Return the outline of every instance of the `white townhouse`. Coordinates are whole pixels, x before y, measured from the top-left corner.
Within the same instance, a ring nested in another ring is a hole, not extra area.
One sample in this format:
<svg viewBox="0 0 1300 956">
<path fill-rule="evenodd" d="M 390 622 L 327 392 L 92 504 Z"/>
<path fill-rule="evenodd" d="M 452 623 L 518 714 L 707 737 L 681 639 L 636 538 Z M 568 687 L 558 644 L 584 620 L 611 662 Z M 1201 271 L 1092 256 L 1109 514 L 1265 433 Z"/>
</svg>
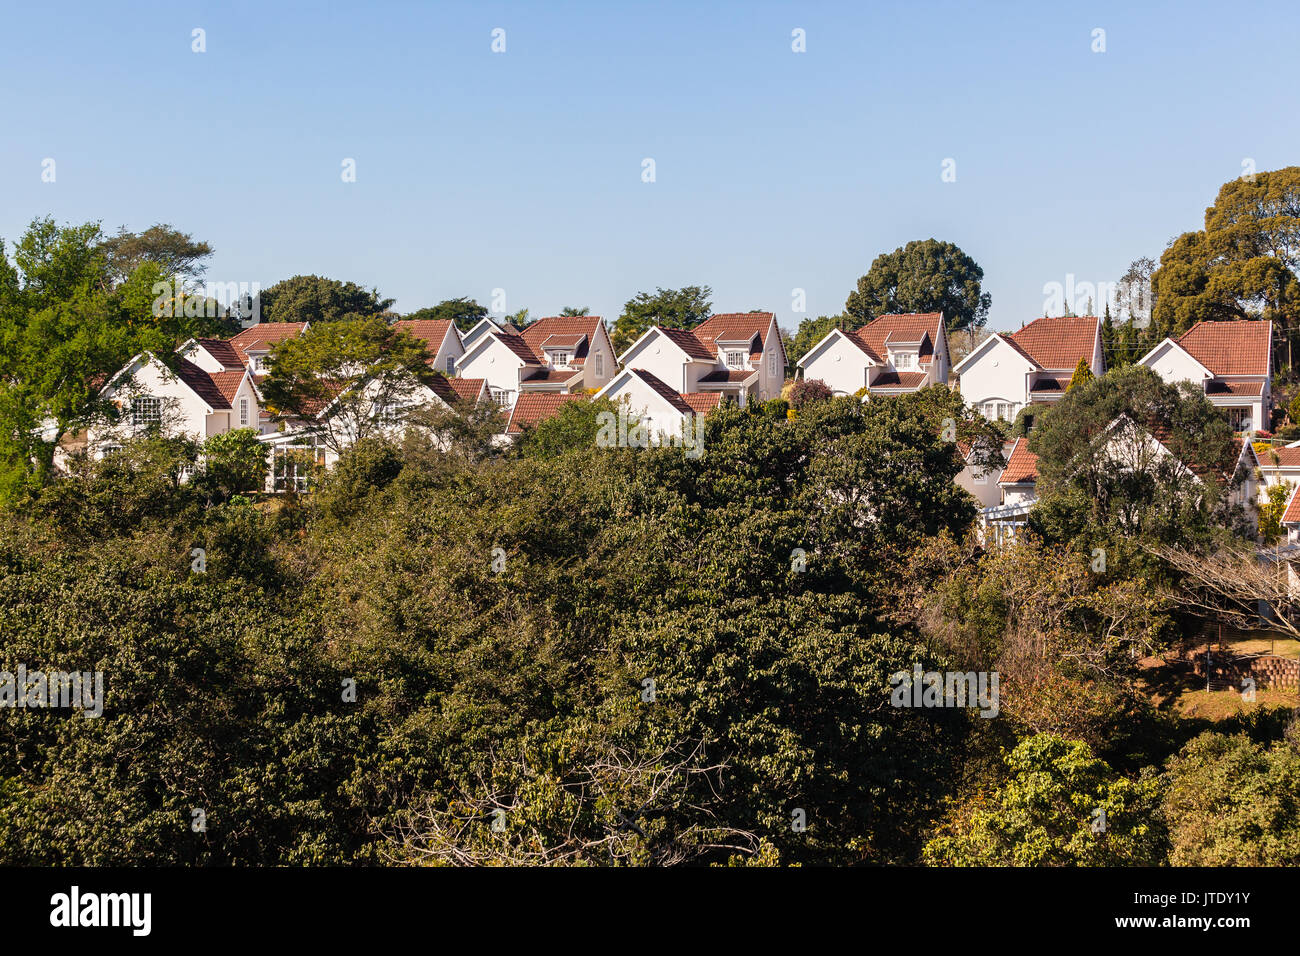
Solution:
<svg viewBox="0 0 1300 956">
<path fill-rule="evenodd" d="M 817 379 L 826 383 L 835 395 L 852 395 L 865 388 L 868 395 L 895 395 L 916 391 L 932 384 L 947 384 L 950 362 L 945 325 L 941 312 L 924 314 L 886 314 L 854 331 L 834 329 L 799 359 L 797 366 L 805 380 Z"/>
<path fill-rule="evenodd" d="M 94 458 L 116 451 L 125 439 L 156 430 L 171 436 L 185 435 L 198 441 L 239 428 L 258 429 L 260 409 L 251 371 L 237 364 L 233 368 L 223 364 L 221 340 L 191 341 L 182 347 L 190 357 L 177 356 L 173 370 L 151 353 L 141 353 L 108 381 L 99 397 L 119 407 L 120 419 L 112 424 L 97 424 L 86 431 L 82 445 Z"/>
<path fill-rule="evenodd" d="M 625 368 L 594 397 L 626 404 L 628 411 L 634 414 L 650 435 L 681 438 L 695 416 L 705 416 L 719 405 L 723 394 L 719 391 L 686 393 L 677 392 L 651 372 L 640 368 Z"/>
<path fill-rule="evenodd" d="M 510 326 L 487 328 L 467 345 L 456 366 L 457 374 L 464 377 L 485 379 L 489 395 L 503 407 L 512 409 L 520 394 L 526 392 L 567 393 L 599 389 L 611 379 L 616 369 L 614 351 L 603 320 L 598 316 L 543 317 L 517 332 Z"/>
<path fill-rule="evenodd" d="M 1014 420 L 1022 409 L 1032 404 L 1053 404 L 1063 396 L 1080 359 L 1085 359 L 1096 376 L 1105 373 L 1101 334 L 1101 320 L 1095 317 L 1042 317 L 1034 320 L 1014 333 L 994 332 L 951 371 L 959 377 L 958 387 L 964 400 L 988 419 Z"/>
<path fill-rule="evenodd" d="M 402 319 L 393 323 L 394 328 L 408 332 L 415 338 L 423 341 L 432 357 L 430 362 L 430 366 L 450 377 L 455 374 L 457 363 L 464 354 L 465 350 L 462 337 L 453 320 L 412 320 Z"/>
<path fill-rule="evenodd" d="M 1166 338 L 1138 361 L 1169 382 L 1189 381 L 1201 387 L 1210 403 L 1223 409 L 1233 429 L 1239 431 L 1268 429 L 1272 411 L 1271 370 L 1272 322 L 1263 320 L 1237 320 L 1231 321 L 1199 322 L 1178 338 Z"/>
<path fill-rule="evenodd" d="M 637 339 L 619 358 L 622 367 L 644 369 L 677 394 L 712 393 L 733 399 L 742 406 L 750 400 L 765 401 L 779 397 L 785 378 L 787 358 L 779 327 L 772 312 L 715 314 L 691 330 L 673 329 L 654 326 Z"/>
<path fill-rule="evenodd" d="M 488 332 L 506 332 L 510 334 L 518 334 L 519 329 L 509 322 L 498 323 L 490 318 L 485 317 L 478 322 L 462 335 L 462 345 L 466 350 L 483 335 Z"/>
</svg>

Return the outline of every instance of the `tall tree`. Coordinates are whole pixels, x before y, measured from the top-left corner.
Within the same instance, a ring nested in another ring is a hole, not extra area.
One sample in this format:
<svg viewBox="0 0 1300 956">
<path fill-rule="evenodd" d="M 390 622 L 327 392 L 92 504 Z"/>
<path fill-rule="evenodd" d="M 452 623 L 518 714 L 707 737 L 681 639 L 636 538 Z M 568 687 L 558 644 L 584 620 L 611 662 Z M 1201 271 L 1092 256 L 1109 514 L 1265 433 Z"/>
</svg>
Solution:
<svg viewBox="0 0 1300 956">
<path fill-rule="evenodd" d="M 314 275 L 292 277 L 275 284 L 260 293 L 258 301 L 261 321 L 318 323 L 362 318 L 380 315 L 390 308 L 395 300 L 381 297 L 376 289 L 367 290 L 349 281 L 334 280 Z"/>
<path fill-rule="evenodd" d="M 199 241 L 167 224 L 156 224 L 141 233 L 128 232 L 124 225 L 116 235 L 103 240 L 102 245 L 108 268 L 115 282 L 123 281 L 145 262 L 156 263 L 163 275 L 189 281 L 198 280 L 206 270 L 206 261 L 214 252 L 207 242 Z"/>
<path fill-rule="evenodd" d="M 667 328 L 690 329 L 707 319 L 712 309 L 710 286 L 689 286 L 678 289 L 657 288 L 655 293 L 640 292 L 626 303 L 613 328 L 612 341 L 616 353 L 620 353 L 650 328 L 656 325 Z"/>
<path fill-rule="evenodd" d="M 983 269 L 955 244 L 932 239 L 913 241 L 891 253 L 879 255 L 846 300 L 845 311 L 856 328 L 886 313 L 943 312 L 949 331 L 980 328 L 986 321 L 991 302 L 991 295 L 982 291 Z"/>
</svg>

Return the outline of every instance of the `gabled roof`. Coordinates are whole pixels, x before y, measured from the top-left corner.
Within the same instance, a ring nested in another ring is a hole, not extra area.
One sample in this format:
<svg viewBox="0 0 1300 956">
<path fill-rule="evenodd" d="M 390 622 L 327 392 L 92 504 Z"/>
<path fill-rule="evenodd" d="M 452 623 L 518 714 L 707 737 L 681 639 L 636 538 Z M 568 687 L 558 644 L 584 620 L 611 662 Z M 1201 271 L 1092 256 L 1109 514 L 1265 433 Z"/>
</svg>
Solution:
<svg viewBox="0 0 1300 956">
<path fill-rule="evenodd" d="M 572 363 L 579 366 L 584 365 L 590 344 L 603 329 L 603 319 L 599 316 L 555 316 L 541 318 L 529 324 L 519 333 L 519 337 L 531 352 L 535 361 L 542 363 L 546 361 L 544 352 L 549 340 L 555 337 L 572 340 L 574 351 Z M 552 342 L 549 347 L 557 347 Z"/>
<path fill-rule="evenodd" d="M 308 328 L 309 322 L 260 322 L 243 330 L 228 340 L 229 344 L 235 349 L 244 363 L 248 362 L 248 352 L 267 352 L 272 345 L 300 335 Z"/>
<path fill-rule="evenodd" d="M 246 373 L 242 372 L 223 372 L 210 375 L 198 366 L 178 356 L 176 372 L 178 378 L 183 382 L 211 408 L 215 410 L 229 410 L 234 394 Z M 222 377 L 223 381 L 219 384 L 216 376 Z M 234 377 L 233 387 L 229 380 Z"/>
<path fill-rule="evenodd" d="M 925 383 L 927 372 L 901 372 L 890 370 L 886 370 L 881 372 L 869 386 L 869 390 L 914 390 L 919 388 Z"/>
<path fill-rule="evenodd" d="M 932 363 L 935 344 L 943 333 L 943 319 L 941 313 L 925 313 L 917 314 L 899 313 L 882 315 L 853 332 L 845 332 L 846 336 L 878 363 L 885 364 L 889 345 L 920 344 L 918 360 L 922 366 Z"/>
<path fill-rule="evenodd" d="M 691 358 L 712 362 L 716 359 L 716 349 L 708 347 L 689 330 L 661 328 L 657 330 L 685 352 Z"/>
<path fill-rule="evenodd" d="M 677 411 L 684 415 L 691 415 L 694 411 L 693 407 L 677 392 L 652 373 L 642 369 L 627 369 L 627 373 L 640 379 Z"/>
<path fill-rule="evenodd" d="M 1237 320 L 1233 321 L 1200 321 L 1177 339 L 1177 343 L 1198 362 L 1217 376 L 1268 376 L 1270 368 L 1270 354 L 1272 334 L 1272 322 L 1263 320 Z"/>
<path fill-rule="evenodd" d="M 1284 446 L 1280 447 L 1274 447 L 1261 453 L 1256 453 L 1261 468 L 1300 468 L 1300 447 Z M 1274 455 L 1278 458 L 1275 464 L 1273 460 Z"/>
<path fill-rule="evenodd" d="M 506 434 L 520 434 L 525 427 L 535 425 L 544 420 L 554 417 L 564 405 L 572 401 L 586 401 L 590 397 L 580 394 L 537 392 L 521 392 L 512 410 L 506 426 Z"/>
<path fill-rule="evenodd" d="M 192 340 L 202 348 L 227 371 L 242 370 L 245 366 L 246 362 L 229 340 L 204 338 Z"/>
<path fill-rule="evenodd" d="M 1101 322 L 1098 317 L 1044 317 L 1036 319 L 1005 338 L 1039 367 L 1046 370 L 1073 370 L 1082 358 L 1091 364 Z"/>
<path fill-rule="evenodd" d="M 1035 483 L 1038 476 L 1037 471 L 1038 457 L 1028 450 L 1028 441 L 1024 438 L 1018 438 L 1013 445 L 1009 454 L 1007 464 L 998 479 L 998 484 Z"/>
<path fill-rule="evenodd" d="M 717 408 L 721 402 L 722 396 L 720 392 L 714 392 L 704 393 L 696 392 L 694 393 L 681 393 L 681 399 L 697 414 L 704 415 Z"/>
<path fill-rule="evenodd" d="M 1281 521 L 1282 525 L 1287 525 L 1300 524 L 1300 493 L 1300 484 L 1292 492 L 1288 499 Z"/>
<path fill-rule="evenodd" d="M 482 398 L 485 389 L 486 379 L 480 378 L 458 378 L 449 379 L 450 385 L 463 401 L 476 402 Z"/>
<path fill-rule="evenodd" d="M 425 341 L 432 353 L 436 354 L 444 341 L 450 329 L 454 327 L 454 322 L 450 320 L 416 320 L 402 319 L 393 323 L 393 327 L 409 332 L 413 337 Z"/>
<path fill-rule="evenodd" d="M 771 312 L 714 314 L 691 330 L 695 338 L 715 356 L 719 343 L 747 343 L 756 335 L 759 339 L 756 349 L 753 354 L 760 354 L 763 346 L 763 340 L 774 318 Z"/>
</svg>

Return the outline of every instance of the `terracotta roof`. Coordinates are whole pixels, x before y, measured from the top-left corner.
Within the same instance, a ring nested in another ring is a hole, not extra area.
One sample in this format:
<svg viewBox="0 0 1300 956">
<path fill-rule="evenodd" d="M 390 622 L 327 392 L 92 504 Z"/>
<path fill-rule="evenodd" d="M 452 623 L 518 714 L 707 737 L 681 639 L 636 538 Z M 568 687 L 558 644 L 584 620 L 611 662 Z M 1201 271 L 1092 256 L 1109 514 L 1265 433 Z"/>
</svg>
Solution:
<svg viewBox="0 0 1300 956">
<path fill-rule="evenodd" d="M 710 353 L 709 358 L 716 357 L 717 345 L 719 341 L 746 342 L 755 335 L 760 338 L 756 348 L 751 354 L 761 354 L 764 337 L 774 318 L 773 314 L 768 312 L 756 312 L 754 313 L 726 313 L 713 315 L 691 330 L 692 334 Z"/>
<path fill-rule="evenodd" d="M 1082 358 L 1091 363 L 1100 319 L 1093 317 L 1042 317 L 1034 320 L 1019 330 L 1007 336 L 1022 352 L 1043 369 L 1054 370 L 1073 370 Z"/>
<path fill-rule="evenodd" d="M 553 334 L 545 339 L 540 346 L 543 350 L 552 349 L 572 349 L 587 339 L 585 333 L 570 333 L 568 334 Z"/>
<path fill-rule="evenodd" d="M 927 376 L 927 372 L 901 372 L 886 370 L 878 375 L 868 388 L 872 390 L 879 389 L 917 389 L 923 385 Z"/>
<path fill-rule="evenodd" d="M 933 347 L 940 333 L 942 313 L 898 313 L 883 315 L 847 335 L 876 361 L 885 365 L 888 355 L 887 343 L 892 341 L 896 344 L 914 343 L 928 338 L 919 355 L 920 364 L 929 364 L 933 358 Z"/>
<path fill-rule="evenodd" d="M 705 414 L 717 408 L 721 401 L 722 396 L 720 392 L 698 393 L 681 393 L 681 399 L 697 414 Z"/>
<path fill-rule="evenodd" d="M 1300 524 L 1300 485 L 1298 485 L 1292 492 L 1287 502 L 1281 523 L 1286 524 Z"/>
<path fill-rule="evenodd" d="M 242 358 L 230 341 L 219 339 L 200 338 L 195 341 L 227 370 L 242 370 L 246 364 L 246 360 Z"/>
<path fill-rule="evenodd" d="M 519 434 L 526 427 L 532 426 L 555 416 L 564 405 L 572 401 L 587 401 L 589 396 L 578 394 L 534 392 L 521 392 L 511 412 L 506 429 L 506 434 Z"/>
<path fill-rule="evenodd" d="M 486 379 L 480 378 L 451 378 L 449 383 L 463 401 L 475 402 L 481 397 Z"/>
<path fill-rule="evenodd" d="M 690 357 L 705 360 L 712 361 L 716 359 L 716 348 L 706 347 L 690 330 L 659 328 L 660 332 L 685 351 Z"/>
<path fill-rule="evenodd" d="M 217 373 L 210 373 L 209 377 L 211 378 L 227 402 L 228 406 L 233 407 L 234 398 L 244 378 L 246 373 L 242 368 L 238 370 L 227 370 Z"/>
<path fill-rule="evenodd" d="M 552 336 L 585 336 L 585 342 L 578 343 L 574 356 L 574 364 L 583 364 L 590 344 L 598 334 L 604 320 L 599 316 L 555 316 L 541 318 L 525 327 L 518 335 L 531 351 L 536 361 L 545 364 L 544 345 Z"/>
<path fill-rule="evenodd" d="M 1257 454 L 1261 467 L 1300 467 L 1300 447 L 1290 447 L 1282 446 L 1273 448 Z M 1277 458 L 1276 465 L 1273 460 L 1275 454 Z"/>
<path fill-rule="evenodd" d="M 493 333 L 489 333 L 508 348 L 518 357 L 528 365 L 544 365 L 544 360 L 532 350 L 520 335 Z"/>
<path fill-rule="evenodd" d="M 207 372 L 185 359 L 178 357 L 176 372 L 179 378 L 213 409 L 231 409 L 231 404 L 222 389 Z M 242 373 L 230 373 L 225 372 L 217 374 L 224 375 L 239 374 L 242 378 Z"/>
<path fill-rule="evenodd" d="M 998 480 L 998 484 L 1025 483 L 1034 483 L 1037 478 L 1037 456 L 1028 450 L 1026 439 L 1021 438 L 1016 440 L 1012 447 L 1007 463 Z"/>
<path fill-rule="evenodd" d="M 408 320 L 404 319 L 393 322 L 393 327 L 399 329 L 407 331 L 414 337 L 425 341 L 432 352 L 436 353 L 442 344 L 449 330 L 454 323 L 450 320 Z"/>
<path fill-rule="evenodd" d="M 541 368 L 524 377 L 523 382 L 529 384 L 552 383 L 564 384 L 583 375 L 582 370 L 569 368 L 564 369 L 548 368 Z"/>
<path fill-rule="evenodd" d="M 244 363 L 248 362 L 248 351 L 268 351 L 271 345 L 291 338 L 295 338 L 305 330 L 307 323 L 297 322 L 261 322 L 243 330 L 227 341 L 237 351 Z"/>
<path fill-rule="evenodd" d="M 1177 340 L 1178 344 L 1198 361 L 1216 375 L 1250 375 L 1267 376 L 1269 368 L 1269 355 L 1271 340 L 1271 323 L 1263 320 L 1200 321 Z"/>
</svg>

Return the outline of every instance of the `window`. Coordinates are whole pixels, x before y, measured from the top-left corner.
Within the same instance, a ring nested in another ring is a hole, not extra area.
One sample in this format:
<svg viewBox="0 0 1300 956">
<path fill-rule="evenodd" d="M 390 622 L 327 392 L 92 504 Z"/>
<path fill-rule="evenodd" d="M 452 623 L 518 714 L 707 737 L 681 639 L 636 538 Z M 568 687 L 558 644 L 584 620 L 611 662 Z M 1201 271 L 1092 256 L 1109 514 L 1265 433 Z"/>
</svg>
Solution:
<svg viewBox="0 0 1300 956">
<path fill-rule="evenodd" d="M 446 374 L 451 375 L 454 373 L 456 364 L 456 357 L 453 355 L 448 355 L 446 362 Z"/>
<path fill-rule="evenodd" d="M 902 370 L 913 369 L 915 358 L 912 353 L 904 352 L 895 354 L 895 364 L 897 369 Z"/>
<path fill-rule="evenodd" d="M 1250 409 L 1247 407 L 1230 407 L 1226 409 L 1230 426 L 1235 431 L 1244 431 L 1251 428 L 1251 422 Z"/>
<path fill-rule="evenodd" d="M 513 404 L 513 391 L 495 387 L 490 387 L 489 392 L 492 399 L 500 406 L 504 408 L 510 408 Z"/>
<path fill-rule="evenodd" d="M 775 351 L 772 351 L 769 356 L 769 375 L 775 375 L 777 371 L 776 366 L 776 355 Z"/>
<path fill-rule="evenodd" d="M 728 351 L 726 354 L 726 363 L 729 368 L 742 368 L 745 361 L 745 353 L 741 351 Z"/>
<path fill-rule="evenodd" d="M 598 378 L 603 377 L 603 352 L 597 351 L 594 356 L 594 375 Z"/>
<path fill-rule="evenodd" d="M 267 356 L 259 354 L 253 357 L 252 362 L 254 371 L 259 373 L 265 371 L 267 367 Z"/>
<path fill-rule="evenodd" d="M 567 368 L 570 364 L 572 357 L 572 353 L 556 351 L 552 353 L 554 366 L 558 368 Z"/>
<path fill-rule="evenodd" d="M 241 427 L 246 427 L 249 423 L 249 402 L 247 398 L 241 398 L 239 401 L 239 419 Z"/>
<path fill-rule="evenodd" d="M 161 421 L 161 401 L 158 397 L 145 396 L 136 398 L 132 402 L 131 417 L 133 426 L 137 428 L 145 428 L 159 425 Z"/>
</svg>

